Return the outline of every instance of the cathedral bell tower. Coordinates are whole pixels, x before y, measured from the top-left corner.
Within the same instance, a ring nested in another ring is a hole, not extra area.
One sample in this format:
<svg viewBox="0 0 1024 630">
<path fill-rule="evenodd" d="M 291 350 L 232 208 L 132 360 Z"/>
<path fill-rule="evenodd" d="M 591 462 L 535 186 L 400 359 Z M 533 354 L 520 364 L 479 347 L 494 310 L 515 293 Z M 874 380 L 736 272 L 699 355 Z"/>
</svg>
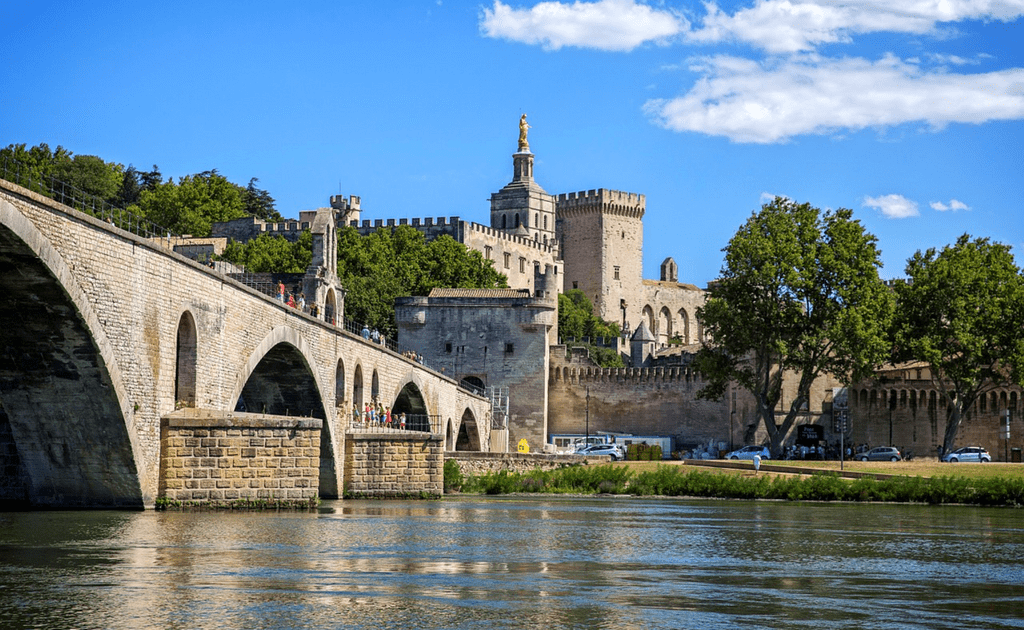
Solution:
<svg viewBox="0 0 1024 630">
<path fill-rule="evenodd" d="M 519 129 L 518 151 L 513 154 L 513 180 L 498 192 L 491 194 L 491 228 L 527 239 L 539 245 L 555 246 L 555 198 L 536 183 L 533 178 L 534 155 L 530 151 L 527 136 L 530 126 L 526 121 L 526 114 L 520 118 Z"/>
</svg>

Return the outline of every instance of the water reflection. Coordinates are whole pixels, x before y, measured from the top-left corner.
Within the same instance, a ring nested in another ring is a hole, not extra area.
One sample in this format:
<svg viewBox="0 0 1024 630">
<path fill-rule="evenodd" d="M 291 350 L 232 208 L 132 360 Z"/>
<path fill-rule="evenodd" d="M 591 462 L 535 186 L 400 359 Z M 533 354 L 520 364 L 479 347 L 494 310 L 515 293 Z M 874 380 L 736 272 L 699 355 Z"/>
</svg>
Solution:
<svg viewBox="0 0 1024 630">
<path fill-rule="evenodd" d="M 705 501 L 460 499 L 435 502 L 331 502 L 315 513 L 33 512 L 0 514 L 0 627 L 5 628 L 415 628 L 683 628 L 687 627 L 878 628 L 1024 627 L 1019 601 L 1024 593 L 1024 534 L 1017 511 L 945 507 Z"/>
</svg>

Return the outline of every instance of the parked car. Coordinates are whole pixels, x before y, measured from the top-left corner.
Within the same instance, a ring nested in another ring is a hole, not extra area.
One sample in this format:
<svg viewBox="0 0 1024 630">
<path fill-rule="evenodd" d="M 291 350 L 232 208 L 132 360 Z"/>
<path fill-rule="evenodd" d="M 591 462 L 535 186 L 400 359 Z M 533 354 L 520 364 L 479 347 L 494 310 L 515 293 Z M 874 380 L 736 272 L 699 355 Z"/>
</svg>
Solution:
<svg viewBox="0 0 1024 630">
<path fill-rule="evenodd" d="M 942 462 L 978 462 L 980 463 L 991 462 L 991 456 L 983 447 L 975 446 L 966 446 L 951 452 L 942 457 Z"/>
<path fill-rule="evenodd" d="M 877 447 L 859 454 L 855 457 L 861 461 L 890 461 L 894 462 L 903 460 L 899 451 L 894 447 Z"/>
<path fill-rule="evenodd" d="M 759 446 L 746 446 L 742 448 L 728 453 L 723 458 L 732 460 L 745 459 L 753 460 L 755 456 L 760 456 L 761 459 L 770 459 L 770 452 L 767 447 Z"/>
<path fill-rule="evenodd" d="M 586 446 L 576 451 L 576 454 L 590 456 L 596 456 L 609 455 L 614 462 L 624 458 L 624 454 L 616 444 L 597 444 Z"/>
</svg>

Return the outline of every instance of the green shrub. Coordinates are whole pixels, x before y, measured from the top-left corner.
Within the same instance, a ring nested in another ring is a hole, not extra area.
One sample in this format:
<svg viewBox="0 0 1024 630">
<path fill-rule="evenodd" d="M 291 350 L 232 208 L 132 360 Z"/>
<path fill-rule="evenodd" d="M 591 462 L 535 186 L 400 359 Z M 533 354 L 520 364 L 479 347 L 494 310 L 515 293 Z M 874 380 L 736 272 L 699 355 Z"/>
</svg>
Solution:
<svg viewBox="0 0 1024 630">
<path fill-rule="evenodd" d="M 444 462 L 443 469 L 444 492 L 456 492 L 461 490 L 465 480 L 460 468 L 459 463 L 455 460 L 449 459 Z"/>
</svg>

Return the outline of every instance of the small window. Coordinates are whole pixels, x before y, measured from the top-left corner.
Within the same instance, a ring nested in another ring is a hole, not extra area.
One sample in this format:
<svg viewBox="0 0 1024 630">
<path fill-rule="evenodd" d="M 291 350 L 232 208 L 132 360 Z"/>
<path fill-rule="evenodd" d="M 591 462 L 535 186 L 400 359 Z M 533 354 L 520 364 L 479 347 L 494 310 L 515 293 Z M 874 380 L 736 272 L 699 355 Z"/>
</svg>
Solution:
<svg viewBox="0 0 1024 630">
<path fill-rule="evenodd" d="M 572 281 L 573 289 L 578 289 L 578 281 Z"/>
<path fill-rule="evenodd" d="M 526 262 L 526 258 L 520 257 L 519 262 L 519 269 L 520 273 L 525 273 Z"/>
<path fill-rule="evenodd" d="M 447 353 L 451 353 L 452 351 L 452 343 L 446 341 L 445 346 L 445 352 Z"/>
<path fill-rule="evenodd" d="M 620 267 L 618 266 L 614 266 L 614 279 L 619 281 L 620 277 Z"/>
<path fill-rule="evenodd" d="M 514 344 L 512 343 L 506 343 L 505 346 L 505 353 L 508 354 L 513 354 L 514 352 Z"/>
<path fill-rule="evenodd" d="M 505 253 L 504 256 L 504 267 L 507 269 L 511 268 L 510 267 L 510 262 L 511 258 L 510 253 Z"/>
<path fill-rule="evenodd" d="M 485 259 L 490 260 L 492 259 L 492 247 L 490 246 L 485 246 Z"/>
</svg>

